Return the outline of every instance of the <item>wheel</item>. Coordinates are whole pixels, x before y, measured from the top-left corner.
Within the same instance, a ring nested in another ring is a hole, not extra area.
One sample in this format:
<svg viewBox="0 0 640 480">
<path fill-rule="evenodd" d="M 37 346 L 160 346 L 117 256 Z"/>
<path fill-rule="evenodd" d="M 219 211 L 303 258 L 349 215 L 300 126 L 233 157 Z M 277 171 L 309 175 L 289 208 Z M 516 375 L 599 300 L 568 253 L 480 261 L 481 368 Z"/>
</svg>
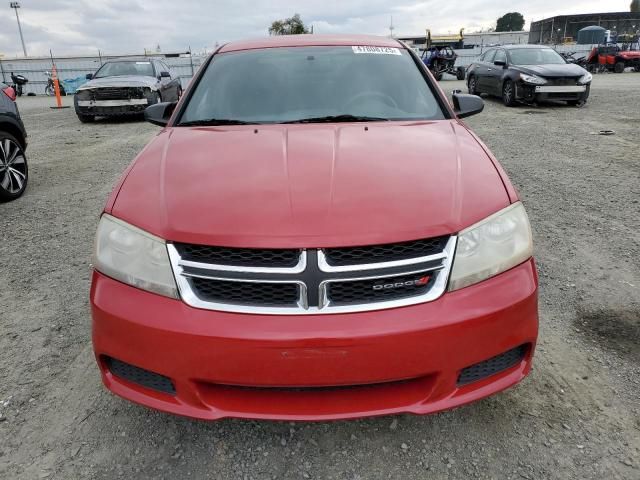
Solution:
<svg viewBox="0 0 640 480">
<path fill-rule="evenodd" d="M 473 75 L 469 77 L 468 84 L 468 93 L 472 95 L 480 95 L 480 93 L 477 87 L 477 82 L 476 77 Z"/>
<path fill-rule="evenodd" d="M 456 71 L 456 76 L 457 80 L 464 80 L 466 75 L 466 71 L 465 71 L 464 67 L 458 67 Z"/>
<path fill-rule="evenodd" d="M 177 92 L 177 96 L 179 100 L 182 97 L 183 91 L 182 87 L 178 87 Z"/>
<path fill-rule="evenodd" d="M 502 90 L 502 99 L 505 106 L 509 107 L 513 107 L 516 103 L 516 99 L 515 84 L 510 80 L 505 80 Z"/>
<path fill-rule="evenodd" d="M 625 63 L 621 61 L 615 64 L 614 69 L 615 73 L 623 73 L 625 68 Z"/>
<path fill-rule="evenodd" d="M 54 90 L 53 86 L 49 85 L 48 84 L 45 88 L 45 94 L 48 96 L 54 96 L 55 93 Z"/>
<path fill-rule="evenodd" d="M 28 169 L 26 156 L 22 147 L 17 139 L 8 133 L 0 132 L 0 201 L 4 202 L 16 199 L 23 194 L 26 188 L 28 179 Z"/>
<path fill-rule="evenodd" d="M 640 72 L 640 65 L 638 65 L 634 67 L 634 71 L 636 72 Z"/>
<path fill-rule="evenodd" d="M 91 123 L 95 120 L 95 116 L 91 115 L 81 114 L 82 113 L 77 113 L 78 119 L 79 119 L 81 123 Z"/>
<path fill-rule="evenodd" d="M 432 73 L 437 81 L 441 81 L 443 77 L 443 75 L 442 71 L 436 71 Z"/>
</svg>

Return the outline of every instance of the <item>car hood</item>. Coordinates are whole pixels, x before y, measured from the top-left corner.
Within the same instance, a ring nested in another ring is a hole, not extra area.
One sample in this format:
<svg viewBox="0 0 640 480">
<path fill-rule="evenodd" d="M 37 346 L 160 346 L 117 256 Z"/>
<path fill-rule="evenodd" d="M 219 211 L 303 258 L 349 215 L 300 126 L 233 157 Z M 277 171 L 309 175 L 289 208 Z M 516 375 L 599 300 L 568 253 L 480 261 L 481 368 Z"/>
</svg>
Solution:
<svg viewBox="0 0 640 480">
<path fill-rule="evenodd" d="M 154 87 L 157 85 L 157 81 L 154 77 L 146 76 L 136 76 L 131 75 L 127 76 L 117 76 L 92 79 L 81 86 L 77 90 L 83 90 L 95 88 L 106 87 Z"/>
<path fill-rule="evenodd" d="M 106 210 L 121 219 L 168 240 L 223 246 L 275 248 L 344 246 L 394 242 L 442 235 L 457 232 L 508 205 L 511 201 L 496 167 L 480 144 L 462 124 L 454 120 L 416 123 L 327 124 L 245 127 L 168 128 L 162 131 L 141 153 L 131 167 L 115 199 L 111 199 Z"/>
<path fill-rule="evenodd" d="M 511 68 L 524 73 L 537 75 L 543 77 L 551 78 L 556 77 L 579 77 L 587 73 L 585 69 L 575 64 L 549 64 L 545 65 L 511 66 Z"/>
</svg>

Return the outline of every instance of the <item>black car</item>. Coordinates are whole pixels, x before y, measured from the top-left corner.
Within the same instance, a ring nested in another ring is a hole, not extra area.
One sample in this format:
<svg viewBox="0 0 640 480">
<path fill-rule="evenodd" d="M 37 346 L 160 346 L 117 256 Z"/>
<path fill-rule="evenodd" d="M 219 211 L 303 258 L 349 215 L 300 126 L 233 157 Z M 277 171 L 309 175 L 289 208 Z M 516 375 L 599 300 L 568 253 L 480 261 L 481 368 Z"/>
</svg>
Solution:
<svg viewBox="0 0 640 480">
<path fill-rule="evenodd" d="M 583 68 L 575 64 L 570 64 L 552 48 L 536 45 L 510 45 L 492 48 L 483 53 L 467 70 L 467 82 L 469 93 L 478 95 L 484 93 L 501 97 L 505 105 L 512 106 L 519 102 L 531 103 L 552 100 L 566 101 L 571 105 L 581 105 L 586 102 L 589 94 L 592 75 Z"/>
<path fill-rule="evenodd" d="M 27 135 L 15 101 L 16 95 L 14 89 L 0 82 L 0 203 L 16 199 L 23 194 L 26 188 L 28 179 L 28 170 L 25 152 Z"/>
<path fill-rule="evenodd" d="M 179 78 L 162 59 L 143 57 L 131 57 L 108 61 L 93 75 L 87 75 L 90 81 L 81 86 L 77 91 L 74 99 L 75 111 L 81 122 L 92 122 L 96 116 L 116 116 L 143 113 L 147 106 L 157 103 L 177 101 L 182 93 L 181 83 Z"/>
</svg>

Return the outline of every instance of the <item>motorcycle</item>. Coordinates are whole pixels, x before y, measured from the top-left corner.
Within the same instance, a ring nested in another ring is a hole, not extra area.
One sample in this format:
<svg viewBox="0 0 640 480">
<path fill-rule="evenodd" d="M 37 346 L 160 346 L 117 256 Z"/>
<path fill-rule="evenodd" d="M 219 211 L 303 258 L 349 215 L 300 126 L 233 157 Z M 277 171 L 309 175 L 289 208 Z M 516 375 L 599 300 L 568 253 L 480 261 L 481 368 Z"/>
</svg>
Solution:
<svg viewBox="0 0 640 480">
<path fill-rule="evenodd" d="M 45 73 L 48 78 L 48 82 L 46 87 L 45 88 L 45 94 L 49 96 L 54 96 L 55 94 L 55 89 L 51 71 L 46 71 Z M 62 96 L 66 96 L 66 92 L 63 85 L 61 81 L 60 80 L 58 81 L 60 94 Z"/>
<path fill-rule="evenodd" d="M 15 75 L 12 71 L 11 74 L 11 78 L 14 84 L 10 85 L 15 91 L 17 96 L 22 96 L 24 92 L 23 91 L 23 87 L 27 82 L 28 84 L 28 79 L 22 75 Z"/>
</svg>

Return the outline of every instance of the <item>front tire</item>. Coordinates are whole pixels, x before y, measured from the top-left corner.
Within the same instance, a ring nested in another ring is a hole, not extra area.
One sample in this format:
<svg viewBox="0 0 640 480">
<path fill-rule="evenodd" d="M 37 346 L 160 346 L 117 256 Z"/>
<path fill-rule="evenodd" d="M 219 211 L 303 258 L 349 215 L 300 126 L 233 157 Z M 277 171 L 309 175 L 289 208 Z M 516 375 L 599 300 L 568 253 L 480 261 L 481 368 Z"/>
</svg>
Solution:
<svg viewBox="0 0 640 480">
<path fill-rule="evenodd" d="M 468 84 L 468 93 L 472 95 L 480 95 L 480 93 L 477 87 L 477 81 L 476 76 L 472 75 L 469 77 Z"/>
<path fill-rule="evenodd" d="M 28 180 L 28 168 L 26 156 L 20 142 L 14 137 L 8 133 L 0 131 L 0 202 L 5 202 L 14 200 L 22 195 L 26 188 Z"/>
<path fill-rule="evenodd" d="M 456 71 L 456 76 L 457 80 L 464 80 L 466 75 L 466 71 L 464 67 L 458 67 Z"/>
<path fill-rule="evenodd" d="M 48 96 L 54 96 L 54 89 L 51 85 L 47 85 L 45 88 L 45 94 Z"/>
<path fill-rule="evenodd" d="M 505 80 L 502 90 L 502 98 L 504 105 L 508 107 L 512 107 L 516 105 L 516 95 L 515 84 L 510 80 Z"/>
<path fill-rule="evenodd" d="M 623 62 L 617 62 L 614 67 L 615 74 L 616 73 L 623 73 L 625 69 L 625 63 Z"/>
<path fill-rule="evenodd" d="M 95 116 L 91 115 L 87 115 L 79 113 L 77 113 L 78 119 L 79 119 L 81 123 L 90 123 L 94 122 L 95 118 Z"/>
</svg>

